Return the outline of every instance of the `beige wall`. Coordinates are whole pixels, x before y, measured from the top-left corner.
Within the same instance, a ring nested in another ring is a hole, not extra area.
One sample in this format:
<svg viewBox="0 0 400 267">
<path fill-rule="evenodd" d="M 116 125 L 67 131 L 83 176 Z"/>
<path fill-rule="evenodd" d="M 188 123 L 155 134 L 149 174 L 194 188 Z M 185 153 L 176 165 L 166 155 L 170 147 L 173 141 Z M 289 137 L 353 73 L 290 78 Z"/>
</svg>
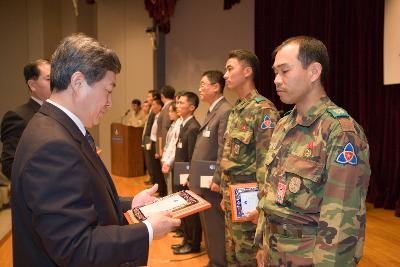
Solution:
<svg viewBox="0 0 400 267">
<path fill-rule="evenodd" d="M 99 128 L 100 140 L 99 145 L 103 149 L 102 158 L 108 168 L 110 169 L 111 160 L 110 153 L 110 126 L 112 122 L 119 122 L 124 112 L 128 109 L 133 98 L 138 98 L 144 100 L 148 90 L 152 89 L 153 79 L 153 52 L 149 37 L 145 34 L 145 29 L 153 23 L 144 7 L 144 1 L 140 0 L 103 0 L 98 2 L 97 32 L 99 40 L 107 45 L 117 53 L 121 61 L 122 67 L 122 71 L 117 77 L 117 85 L 113 92 L 113 102 L 112 107 L 106 114 L 102 120 Z"/>
<path fill-rule="evenodd" d="M 400 77 L 399 73 L 400 67 L 400 0 L 385 0 L 385 7 L 384 30 L 384 84 L 400 84 Z"/>
<path fill-rule="evenodd" d="M 166 35 L 166 83 L 172 85 L 178 90 L 190 90 L 197 92 L 201 74 L 205 71 L 211 69 L 218 69 L 224 72 L 224 68 L 228 52 L 233 49 L 245 49 L 254 51 L 254 0 L 246 0 L 234 6 L 229 10 L 223 11 L 223 0 L 186 0 L 184 1 L 178 1 L 174 15 L 171 20 L 171 32 Z M 199 121 L 202 121 L 208 108 L 206 104 L 201 103 L 196 115 Z M 226 90 L 225 94 L 232 104 L 236 98 L 235 94 Z"/>
</svg>

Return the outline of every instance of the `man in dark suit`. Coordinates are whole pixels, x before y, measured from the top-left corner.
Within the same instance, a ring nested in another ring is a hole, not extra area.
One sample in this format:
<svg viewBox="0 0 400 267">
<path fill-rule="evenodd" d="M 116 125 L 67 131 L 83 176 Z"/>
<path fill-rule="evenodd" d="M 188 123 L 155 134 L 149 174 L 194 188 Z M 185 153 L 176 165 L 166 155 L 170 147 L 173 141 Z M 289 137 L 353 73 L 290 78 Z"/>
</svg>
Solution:
<svg viewBox="0 0 400 267">
<path fill-rule="evenodd" d="M 5 176 L 9 179 L 11 179 L 11 172 L 14 159 L 14 155 L 19 141 L 26 126 L 35 113 L 37 112 L 44 101 L 49 98 L 51 93 L 50 88 L 50 62 L 44 59 L 39 59 L 24 66 L 24 74 L 25 80 L 30 92 L 31 96 L 27 103 L 24 104 L 11 111 L 8 111 L 4 116 L 1 125 L 1 140 L 3 144 L 2 152 L 1 156 L 2 170 Z"/>
<path fill-rule="evenodd" d="M 146 100 L 150 107 L 150 111 L 144 126 L 144 129 L 142 137 L 142 142 L 144 150 L 144 154 L 146 167 L 149 176 L 149 180 L 145 181 L 145 184 L 149 185 L 155 183 L 152 162 L 153 162 L 154 154 L 151 153 L 151 141 L 150 137 L 151 133 L 151 129 L 154 122 L 155 116 L 154 112 L 151 111 L 151 107 L 154 99 L 160 99 L 160 95 L 153 90 L 149 90 L 148 93 L 147 98 Z"/>
<path fill-rule="evenodd" d="M 86 129 L 98 124 L 102 116 L 111 105 L 111 97 L 116 79 L 116 74 L 120 72 L 120 61 L 115 53 L 95 40 L 82 34 L 74 34 L 64 39 L 53 54 L 51 66 L 51 79 L 52 95 L 32 119 L 23 134 L 16 152 L 12 175 L 12 205 L 13 265 L 17 267 L 22 266 L 131 266 L 146 265 L 150 242 L 167 234 L 171 229 L 179 224 L 181 220 L 171 218 L 171 213 L 163 212 L 151 215 L 145 222 L 127 226 L 123 212 L 133 207 L 149 203 L 155 199 L 150 195 L 157 190 L 157 185 L 140 193 L 134 198 L 119 198 L 111 178 L 106 168 L 96 153 L 94 141 Z"/>
<path fill-rule="evenodd" d="M 197 109 L 199 102 L 198 96 L 192 92 L 185 92 L 179 99 L 177 106 L 177 112 L 180 117 L 181 115 L 182 121 L 181 127 L 176 147 L 175 158 L 175 162 L 189 162 L 191 161 L 200 125 L 193 115 L 194 111 Z M 198 212 L 182 219 L 183 240 L 182 244 L 172 245 L 174 255 L 175 254 L 186 254 L 200 251 L 201 235 L 202 235 L 200 219 Z M 188 189 L 186 182 L 181 189 Z"/>
<path fill-rule="evenodd" d="M 164 103 L 163 107 L 158 118 L 157 125 L 158 126 L 157 131 L 157 141 L 156 146 L 157 156 L 160 160 L 161 158 L 163 153 L 164 145 L 165 147 L 166 136 L 169 128 L 171 124 L 171 121 L 169 117 L 169 107 L 174 99 L 175 95 L 175 89 L 171 86 L 167 85 L 163 87 L 162 86 L 160 93 L 161 97 L 161 101 Z"/>
<path fill-rule="evenodd" d="M 224 97 L 223 92 L 225 85 L 225 80 L 223 77 L 223 72 L 212 70 L 203 73 L 200 83 L 199 91 L 200 99 L 210 105 L 204 122 L 199 131 L 191 163 L 193 165 L 196 160 L 213 161 L 217 162 L 217 167 L 210 184 L 210 188 L 203 188 L 193 186 L 200 185 L 200 181 L 194 183 L 192 179 L 200 179 L 190 174 L 191 182 L 189 186 L 191 190 L 199 194 L 205 199 L 212 204 L 211 208 L 200 213 L 200 217 L 205 236 L 206 246 L 209 258 L 208 266 L 227 266 L 225 254 L 225 232 L 224 213 L 219 205 L 223 197 L 219 192 L 220 176 L 219 163 L 223 149 L 223 137 L 226 129 L 228 117 L 232 107 Z"/>
</svg>

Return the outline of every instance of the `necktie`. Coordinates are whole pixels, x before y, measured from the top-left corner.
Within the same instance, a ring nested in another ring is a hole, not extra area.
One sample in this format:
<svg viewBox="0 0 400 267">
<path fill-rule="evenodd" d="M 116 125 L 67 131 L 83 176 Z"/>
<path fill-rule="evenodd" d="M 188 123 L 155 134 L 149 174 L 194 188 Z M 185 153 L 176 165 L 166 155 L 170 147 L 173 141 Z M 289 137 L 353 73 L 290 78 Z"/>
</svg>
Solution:
<svg viewBox="0 0 400 267">
<path fill-rule="evenodd" d="M 96 146 L 93 138 L 87 130 L 85 136 L 85 137 L 87 140 L 92 149 L 96 152 Z"/>
</svg>

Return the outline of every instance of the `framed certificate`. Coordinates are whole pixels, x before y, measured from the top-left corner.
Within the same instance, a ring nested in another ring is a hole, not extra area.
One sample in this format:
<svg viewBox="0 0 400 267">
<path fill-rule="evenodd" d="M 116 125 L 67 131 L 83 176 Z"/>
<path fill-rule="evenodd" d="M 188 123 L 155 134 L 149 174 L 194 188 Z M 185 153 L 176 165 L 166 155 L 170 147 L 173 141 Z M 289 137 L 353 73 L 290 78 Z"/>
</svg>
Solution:
<svg viewBox="0 0 400 267">
<path fill-rule="evenodd" d="M 248 213 L 256 209 L 258 202 L 258 190 L 257 183 L 243 183 L 239 184 L 229 185 L 230 197 L 231 206 L 232 212 L 232 222 L 241 222 L 250 220 L 246 217 L 247 213 Z"/>
<path fill-rule="evenodd" d="M 141 207 L 137 207 L 124 213 L 125 217 L 130 224 L 137 223 L 141 221 L 145 220 L 151 215 L 163 211 L 171 211 L 174 218 L 182 218 L 198 212 L 202 211 L 211 207 L 211 204 L 193 192 L 189 190 L 183 190 L 158 199 L 152 203 Z"/>
</svg>

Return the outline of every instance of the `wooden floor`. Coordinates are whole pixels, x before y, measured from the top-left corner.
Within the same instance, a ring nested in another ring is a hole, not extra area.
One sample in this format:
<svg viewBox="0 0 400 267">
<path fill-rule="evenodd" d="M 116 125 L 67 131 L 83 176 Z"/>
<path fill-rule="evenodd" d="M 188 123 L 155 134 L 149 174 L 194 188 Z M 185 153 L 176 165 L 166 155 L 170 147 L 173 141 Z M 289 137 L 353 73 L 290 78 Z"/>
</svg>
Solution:
<svg viewBox="0 0 400 267">
<path fill-rule="evenodd" d="M 363 267 L 376 267 L 383 266 L 387 267 L 400 266 L 400 218 L 394 216 L 394 212 L 390 210 L 367 208 L 367 231 L 366 242 L 364 250 L 364 256 L 358 266 Z M 148 266 L 155 267 L 161 266 L 180 267 L 187 266 L 194 267 L 198 267 L 206 265 L 208 261 L 207 256 L 205 253 L 176 256 L 171 252 L 170 245 L 181 242 L 181 239 L 173 238 L 171 234 L 161 240 L 154 240 L 151 245 Z M 145 177 L 129 178 L 113 177 L 118 191 L 121 196 L 127 196 L 132 195 L 145 188 L 143 181 L 147 178 Z M 12 267 L 12 238 L 10 235 L 0 242 L 0 267 Z"/>
</svg>

